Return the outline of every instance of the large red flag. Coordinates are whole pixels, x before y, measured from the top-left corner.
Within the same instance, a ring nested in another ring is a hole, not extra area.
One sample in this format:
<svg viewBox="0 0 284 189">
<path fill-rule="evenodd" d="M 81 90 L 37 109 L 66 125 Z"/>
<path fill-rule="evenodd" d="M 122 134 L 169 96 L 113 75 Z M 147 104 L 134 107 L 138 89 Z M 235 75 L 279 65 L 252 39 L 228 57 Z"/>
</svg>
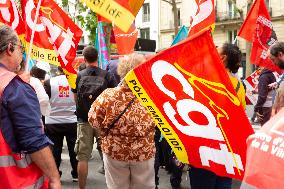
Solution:
<svg viewBox="0 0 284 189">
<path fill-rule="evenodd" d="M 244 22 L 238 34 L 241 37 L 253 43 L 252 44 L 251 56 L 250 58 L 252 63 L 266 68 L 273 71 L 281 72 L 283 71 L 279 68 L 268 58 L 267 53 L 268 48 L 273 44 L 274 44 L 277 39 L 275 32 L 274 32 L 270 16 L 266 6 L 264 0 L 256 0 L 252 6 L 245 21 Z"/>
<path fill-rule="evenodd" d="M 131 71 L 126 77 L 126 82 L 136 96 L 147 109 L 172 148 L 179 160 L 185 163 L 189 163 L 194 166 L 210 170 L 221 176 L 225 176 L 240 179 L 243 177 L 246 158 L 246 138 L 253 133 L 253 131 L 242 106 L 221 61 L 212 39 L 210 32 L 206 31 L 198 35 L 161 52 L 153 58 Z"/>
<path fill-rule="evenodd" d="M 15 2 L 14 0 L 3 0 L 5 1 L 0 1 L 0 22 L 9 26 L 16 31 L 19 36 L 22 35 L 24 35 L 25 32 L 24 25 L 22 18 L 20 15 Z"/>
<path fill-rule="evenodd" d="M 53 48 L 55 49 L 58 54 L 58 59 L 59 57 L 60 64 L 64 71 L 72 88 L 75 88 L 75 82 L 77 71 L 71 66 L 76 56 L 77 46 L 80 40 L 83 33 L 82 31 L 68 16 L 53 0 L 42 0 L 40 14 L 40 18 L 45 27 L 48 34 L 48 38 L 51 44 L 53 44 Z"/>
<path fill-rule="evenodd" d="M 188 35 L 190 36 L 197 33 L 201 31 L 207 30 L 210 27 L 214 28 L 215 19 L 214 0 L 191 0 L 192 12 L 194 13 L 191 17 L 191 23 L 189 29 L 189 33 Z"/>
<path fill-rule="evenodd" d="M 124 32 L 121 30 L 116 26 L 113 27 L 114 34 L 115 38 L 115 40 L 117 47 L 118 54 L 122 55 L 129 54 L 134 52 L 134 48 L 137 38 L 138 34 L 138 30 L 136 28 L 134 24 L 132 24 L 132 25 L 128 31 L 129 32 Z"/>
</svg>

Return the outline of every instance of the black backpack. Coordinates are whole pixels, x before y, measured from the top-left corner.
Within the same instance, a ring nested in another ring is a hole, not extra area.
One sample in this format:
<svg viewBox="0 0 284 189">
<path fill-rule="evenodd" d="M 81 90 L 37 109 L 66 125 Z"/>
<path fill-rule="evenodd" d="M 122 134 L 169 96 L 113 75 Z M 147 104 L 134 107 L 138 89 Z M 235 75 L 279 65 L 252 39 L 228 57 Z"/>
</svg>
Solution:
<svg viewBox="0 0 284 189">
<path fill-rule="evenodd" d="M 77 112 L 78 116 L 84 120 L 85 121 L 89 120 L 88 119 L 88 113 L 90 108 L 92 104 L 99 95 L 107 88 L 108 84 L 107 80 L 105 79 L 108 72 L 102 71 L 98 75 L 94 75 L 82 76 L 78 84 L 77 93 L 77 106 L 80 111 Z"/>
</svg>

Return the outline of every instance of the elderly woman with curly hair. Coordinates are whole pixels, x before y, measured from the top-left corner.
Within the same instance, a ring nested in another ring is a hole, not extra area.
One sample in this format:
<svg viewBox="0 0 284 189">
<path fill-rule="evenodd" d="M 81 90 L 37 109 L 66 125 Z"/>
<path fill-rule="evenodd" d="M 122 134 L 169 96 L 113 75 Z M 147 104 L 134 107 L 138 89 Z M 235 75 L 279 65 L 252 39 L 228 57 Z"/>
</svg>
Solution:
<svg viewBox="0 0 284 189">
<path fill-rule="evenodd" d="M 105 169 L 105 174 L 107 186 L 110 189 L 155 189 L 154 174 L 154 162 L 155 148 L 154 139 L 155 125 L 147 111 L 140 103 L 124 81 L 122 85 L 115 88 L 106 89 L 94 102 L 89 112 L 89 121 L 92 126 L 101 130 L 103 158 Z M 128 72 L 145 61 L 144 55 L 132 54 L 120 60 L 117 70 L 120 78 L 124 78 Z"/>
</svg>

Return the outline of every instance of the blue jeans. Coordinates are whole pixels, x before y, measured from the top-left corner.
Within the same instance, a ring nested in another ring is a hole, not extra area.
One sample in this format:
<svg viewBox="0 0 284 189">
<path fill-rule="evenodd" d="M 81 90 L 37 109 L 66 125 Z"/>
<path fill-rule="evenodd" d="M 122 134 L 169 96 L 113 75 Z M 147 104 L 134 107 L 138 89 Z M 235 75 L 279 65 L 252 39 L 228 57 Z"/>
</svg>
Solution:
<svg viewBox="0 0 284 189">
<path fill-rule="evenodd" d="M 232 187 L 232 180 L 231 178 L 218 176 L 214 173 L 210 171 L 203 169 L 192 167 L 191 168 L 189 172 L 190 181 L 191 189 L 231 189 Z"/>
</svg>

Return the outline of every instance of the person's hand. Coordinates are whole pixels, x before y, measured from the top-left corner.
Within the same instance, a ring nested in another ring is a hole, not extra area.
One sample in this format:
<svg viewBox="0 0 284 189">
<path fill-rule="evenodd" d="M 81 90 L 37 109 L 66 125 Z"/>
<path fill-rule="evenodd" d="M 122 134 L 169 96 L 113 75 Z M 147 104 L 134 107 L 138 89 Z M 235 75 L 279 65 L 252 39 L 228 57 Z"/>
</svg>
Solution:
<svg viewBox="0 0 284 189">
<path fill-rule="evenodd" d="M 261 121 L 262 123 L 264 116 L 265 115 L 263 115 L 258 112 L 256 112 L 256 115 L 260 123 Z"/>
<path fill-rule="evenodd" d="M 270 84 L 267 86 L 271 89 L 277 89 L 278 87 L 278 86 L 277 82 L 275 82 Z"/>
<path fill-rule="evenodd" d="M 49 187 L 47 188 L 52 189 L 61 189 L 62 188 L 61 185 L 60 178 L 56 178 L 58 179 L 50 179 L 49 182 Z"/>
</svg>

